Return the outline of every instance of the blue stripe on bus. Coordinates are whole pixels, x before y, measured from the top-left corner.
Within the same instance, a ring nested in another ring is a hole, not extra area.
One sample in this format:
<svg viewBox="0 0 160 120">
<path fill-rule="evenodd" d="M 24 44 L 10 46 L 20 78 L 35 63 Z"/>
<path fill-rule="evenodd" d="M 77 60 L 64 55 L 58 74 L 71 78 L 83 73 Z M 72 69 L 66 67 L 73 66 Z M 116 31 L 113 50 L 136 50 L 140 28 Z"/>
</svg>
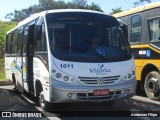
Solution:
<svg viewBox="0 0 160 120">
<path fill-rule="evenodd" d="M 13 73 L 16 74 L 17 71 L 19 73 L 22 74 L 22 70 L 20 66 L 17 65 L 17 61 L 14 59 L 11 64 L 10 67 Z M 24 70 L 23 73 L 23 78 L 26 78 L 26 70 Z M 26 65 L 23 61 L 23 68 L 27 66 Z"/>
</svg>

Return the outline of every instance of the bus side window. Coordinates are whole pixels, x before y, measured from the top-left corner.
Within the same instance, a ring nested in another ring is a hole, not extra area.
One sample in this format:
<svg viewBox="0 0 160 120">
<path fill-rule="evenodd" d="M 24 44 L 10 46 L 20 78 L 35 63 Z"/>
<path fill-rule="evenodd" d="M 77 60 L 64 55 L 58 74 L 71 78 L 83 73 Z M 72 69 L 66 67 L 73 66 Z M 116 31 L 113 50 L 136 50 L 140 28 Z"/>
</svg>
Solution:
<svg viewBox="0 0 160 120">
<path fill-rule="evenodd" d="M 46 38 L 45 27 L 44 23 L 42 23 L 42 27 L 39 27 L 42 29 L 40 29 L 42 34 L 41 37 L 36 37 L 36 43 L 35 41 L 36 46 L 35 44 L 36 49 L 35 52 L 38 52 L 43 53 L 47 52 L 46 42 Z"/>
<path fill-rule="evenodd" d="M 12 54 L 16 54 L 17 52 L 17 43 L 18 35 L 18 31 L 17 30 L 13 33 L 12 46 Z"/>
<path fill-rule="evenodd" d="M 35 32 L 35 22 L 31 22 L 33 23 L 30 23 L 28 33 L 28 49 L 27 47 L 28 51 L 27 49 L 28 56 L 29 55 L 33 56 L 34 52 L 34 46 Z"/>
<path fill-rule="evenodd" d="M 22 54 L 22 48 L 23 34 L 23 28 L 20 28 L 18 32 L 18 37 L 17 50 L 17 54 Z"/>
<path fill-rule="evenodd" d="M 7 54 L 11 54 L 12 52 L 12 33 L 8 34 L 10 35 L 7 35 L 6 48 L 6 52 Z"/>
<path fill-rule="evenodd" d="M 23 44 L 23 53 L 26 53 L 27 48 L 27 44 L 28 34 L 28 26 L 25 26 L 24 31 Z"/>
<path fill-rule="evenodd" d="M 12 36 L 12 54 L 16 53 L 15 52 L 15 42 L 14 35 L 15 33 L 13 31 Z"/>
<path fill-rule="evenodd" d="M 46 64 L 48 63 L 47 50 L 46 38 L 45 25 L 43 21 L 42 24 L 39 26 L 37 26 L 39 30 L 35 32 L 38 32 L 38 34 L 36 34 L 35 39 L 35 55 L 41 56 L 40 57 L 40 59 L 44 59 L 41 61 L 45 61 L 45 65 Z M 38 35 L 40 36 L 37 36 Z"/>
<path fill-rule="evenodd" d="M 149 26 L 150 38 L 150 42 L 156 42 L 160 41 L 160 33 L 159 22 L 159 18 L 154 18 L 156 19 L 149 20 Z"/>
<path fill-rule="evenodd" d="M 5 51 L 8 55 L 9 51 L 9 35 L 6 35 L 6 51 Z"/>
<path fill-rule="evenodd" d="M 136 16 L 132 16 L 131 21 L 131 37 L 130 42 L 133 43 L 137 43 L 138 41 L 138 44 L 141 40 L 141 19 L 140 15 L 134 15 Z"/>
</svg>

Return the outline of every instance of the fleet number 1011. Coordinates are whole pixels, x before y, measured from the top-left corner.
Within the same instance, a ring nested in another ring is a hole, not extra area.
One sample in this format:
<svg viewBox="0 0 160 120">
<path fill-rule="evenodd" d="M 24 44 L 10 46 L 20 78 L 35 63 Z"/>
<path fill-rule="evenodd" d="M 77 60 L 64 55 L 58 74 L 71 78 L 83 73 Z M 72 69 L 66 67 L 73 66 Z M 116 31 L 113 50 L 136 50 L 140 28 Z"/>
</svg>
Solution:
<svg viewBox="0 0 160 120">
<path fill-rule="evenodd" d="M 60 64 L 60 67 L 63 68 L 73 68 L 73 64 Z"/>
</svg>

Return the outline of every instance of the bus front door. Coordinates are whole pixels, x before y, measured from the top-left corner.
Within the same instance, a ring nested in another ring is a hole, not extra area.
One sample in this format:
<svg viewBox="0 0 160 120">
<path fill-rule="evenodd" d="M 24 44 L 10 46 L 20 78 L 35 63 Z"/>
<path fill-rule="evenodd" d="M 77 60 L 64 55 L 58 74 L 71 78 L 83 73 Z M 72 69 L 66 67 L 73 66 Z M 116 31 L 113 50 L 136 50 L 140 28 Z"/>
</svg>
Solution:
<svg viewBox="0 0 160 120">
<path fill-rule="evenodd" d="M 27 57 L 26 56 L 27 64 L 27 78 L 28 88 L 29 92 L 34 92 L 34 87 L 33 72 L 33 62 L 34 48 L 34 36 L 35 24 L 31 24 L 29 27 L 28 31 L 28 35 L 27 48 L 27 55 L 26 53 Z"/>
<path fill-rule="evenodd" d="M 34 92 L 33 76 L 33 53 L 34 49 L 33 51 L 34 41 L 34 24 L 32 25 L 25 26 L 24 34 L 23 43 L 23 73 L 24 89 L 28 92 Z"/>
</svg>

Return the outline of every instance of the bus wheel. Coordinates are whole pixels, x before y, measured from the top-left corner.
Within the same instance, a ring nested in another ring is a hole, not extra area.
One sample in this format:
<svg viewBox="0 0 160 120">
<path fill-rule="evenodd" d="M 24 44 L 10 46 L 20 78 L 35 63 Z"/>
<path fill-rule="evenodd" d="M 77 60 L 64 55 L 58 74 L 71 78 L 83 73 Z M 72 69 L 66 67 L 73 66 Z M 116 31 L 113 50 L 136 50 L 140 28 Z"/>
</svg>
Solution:
<svg viewBox="0 0 160 120">
<path fill-rule="evenodd" d="M 156 71 L 154 71 L 150 72 L 146 77 L 145 80 L 145 84 L 144 85 L 145 91 L 148 97 L 153 100 L 160 100 L 160 73 Z"/>
<path fill-rule="evenodd" d="M 17 92 L 18 90 L 16 83 L 16 80 L 14 83 L 14 88 Z"/>
<path fill-rule="evenodd" d="M 14 88 L 17 92 L 18 90 L 15 77 L 13 73 L 12 75 L 12 79 L 14 83 Z"/>
<path fill-rule="evenodd" d="M 39 96 L 39 102 L 40 106 L 43 110 L 48 111 L 49 109 L 49 104 L 46 100 L 45 102 L 44 96 L 44 92 L 42 91 Z"/>
</svg>

